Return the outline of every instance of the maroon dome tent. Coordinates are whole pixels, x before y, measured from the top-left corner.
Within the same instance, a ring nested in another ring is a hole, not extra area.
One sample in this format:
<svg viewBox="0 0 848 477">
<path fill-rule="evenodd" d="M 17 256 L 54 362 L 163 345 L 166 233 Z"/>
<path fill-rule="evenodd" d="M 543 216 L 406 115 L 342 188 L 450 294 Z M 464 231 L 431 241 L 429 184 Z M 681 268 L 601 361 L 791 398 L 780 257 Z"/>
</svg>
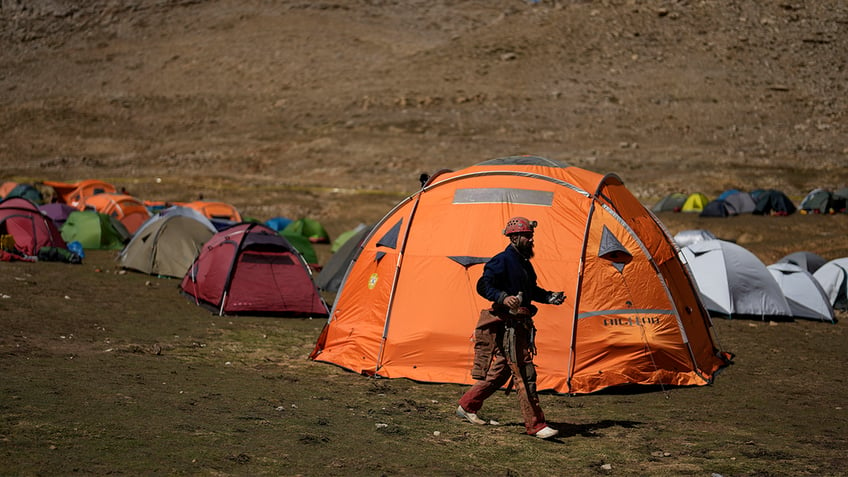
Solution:
<svg viewBox="0 0 848 477">
<path fill-rule="evenodd" d="M 229 314 L 243 314 L 326 317 L 329 311 L 313 282 L 310 270 L 302 255 L 283 237 L 264 224 L 252 223 L 242 223 L 219 232 L 206 242 L 181 282 L 180 287 L 183 293 L 193 298 L 196 303 L 212 309 L 220 315 Z"/>
<path fill-rule="evenodd" d="M 0 235 L 11 235 L 14 239 L 16 249 L 27 256 L 37 256 L 42 247 L 68 248 L 52 219 L 43 214 L 35 204 L 27 199 L 19 197 L 11 197 L 0 202 Z"/>
</svg>

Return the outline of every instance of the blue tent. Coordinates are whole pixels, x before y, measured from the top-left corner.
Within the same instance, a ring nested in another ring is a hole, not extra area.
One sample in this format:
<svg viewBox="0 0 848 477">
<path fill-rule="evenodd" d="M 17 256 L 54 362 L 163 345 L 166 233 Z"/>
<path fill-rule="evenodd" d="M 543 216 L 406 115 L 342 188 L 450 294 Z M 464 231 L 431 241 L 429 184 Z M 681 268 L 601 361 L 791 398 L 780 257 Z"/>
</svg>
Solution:
<svg viewBox="0 0 848 477">
<path fill-rule="evenodd" d="M 265 223 L 268 227 L 278 232 L 282 231 L 288 225 L 294 221 L 288 218 L 278 216 L 267 220 Z"/>
</svg>

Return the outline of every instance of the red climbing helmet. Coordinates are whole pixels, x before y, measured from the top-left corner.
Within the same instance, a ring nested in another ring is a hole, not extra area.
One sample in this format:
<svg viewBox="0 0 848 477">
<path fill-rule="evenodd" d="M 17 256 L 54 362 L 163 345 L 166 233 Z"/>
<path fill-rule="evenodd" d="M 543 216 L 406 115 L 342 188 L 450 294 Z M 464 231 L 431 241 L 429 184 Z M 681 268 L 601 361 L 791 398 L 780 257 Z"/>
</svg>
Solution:
<svg viewBox="0 0 848 477">
<path fill-rule="evenodd" d="M 536 221 L 531 221 L 524 217 L 519 216 L 509 219 L 503 231 L 503 234 L 508 236 L 515 233 L 533 233 L 537 223 Z"/>
</svg>

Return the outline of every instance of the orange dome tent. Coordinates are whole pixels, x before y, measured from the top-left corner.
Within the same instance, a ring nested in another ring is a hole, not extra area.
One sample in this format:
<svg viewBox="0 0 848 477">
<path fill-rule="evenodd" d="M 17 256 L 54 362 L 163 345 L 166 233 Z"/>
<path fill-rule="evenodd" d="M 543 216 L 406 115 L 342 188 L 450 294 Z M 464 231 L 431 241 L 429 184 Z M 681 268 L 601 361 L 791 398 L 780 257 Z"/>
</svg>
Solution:
<svg viewBox="0 0 848 477">
<path fill-rule="evenodd" d="M 199 200 L 197 201 L 182 203 L 176 203 L 174 204 L 195 209 L 209 219 L 221 219 L 236 222 L 241 222 L 241 215 L 235 207 L 227 203 L 221 202 Z"/>
<path fill-rule="evenodd" d="M 126 228 L 130 234 L 134 234 L 139 227 L 152 216 L 143 202 L 129 195 L 113 193 L 102 193 L 87 197 L 82 201 L 83 208 L 90 208 L 118 219 Z"/>
<path fill-rule="evenodd" d="M 538 389 L 580 394 L 620 385 L 703 385 L 711 382 L 716 372 L 729 362 L 729 355 L 718 350 L 713 340 L 709 316 L 669 234 L 614 174 L 605 176 L 536 156 L 498 158 L 459 171 L 438 173 L 419 191 L 400 203 L 373 228 L 347 271 L 330 316 L 310 357 L 367 375 L 431 382 L 473 383 L 470 373 L 474 350 L 473 330 L 481 309 L 491 305 L 476 293 L 475 286 L 485 263 L 509 243 L 501 233 L 508 218 L 521 215 L 538 221 L 535 265 L 541 288 L 565 290 L 568 298 L 563 306 L 540 304 L 536 317 Z"/>
<path fill-rule="evenodd" d="M 7 195 L 19 185 L 17 182 L 11 181 L 7 181 L 0 184 L 0 199 L 6 198 Z"/>
<path fill-rule="evenodd" d="M 97 179 L 89 179 L 72 183 L 53 181 L 43 181 L 43 185 L 52 187 L 55 191 L 60 202 L 70 205 L 80 210 L 84 210 L 84 202 L 86 198 L 101 193 L 115 193 L 117 190 L 114 185 Z"/>
</svg>

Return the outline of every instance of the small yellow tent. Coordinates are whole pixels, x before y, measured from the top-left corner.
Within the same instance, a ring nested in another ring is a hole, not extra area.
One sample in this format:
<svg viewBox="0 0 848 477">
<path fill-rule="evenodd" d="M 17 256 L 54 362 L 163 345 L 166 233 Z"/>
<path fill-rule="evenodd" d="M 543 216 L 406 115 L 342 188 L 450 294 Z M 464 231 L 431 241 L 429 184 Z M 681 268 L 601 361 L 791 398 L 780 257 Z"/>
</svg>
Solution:
<svg viewBox="0 0 848 477">
<path fill-rule="evenodd" d="M 501 233 L 508 218 L 519 215 L 538 221 L 535 266 L 542 288 L 566 291 L 568 298 L 563 306 L 540 304 L 536 318 L 538 389 L 569 393 L 588 393 L 612 386 L 628 384 L 701 385 L 710 382 L 715 372 L 728 362 L 712 341 L 709 318 L 686 267 L 680 262 L 672 240 L 653 215 L 626 189 L 618 176 L 598 174 L 533 155 L 495 159 L 455 172 L 443 172 L 434 176 L 422 189 L 399 204 L 378 223 L 362 243 L 337 296 L 336 303 L 310 357 L 368 375 L 432 382 L 473 383 L 470 372 L 474 349 L 473 330 L 480 310 L 491 305 L 476 293 L 475 285 L 488 259 L 505 248 L 507 240 Z"/>
<path fill-rule="evenodd" d="M 683 205 L 681 209 L 682 212 L 701 212 L 703 209 L 710 201 L 707 196 L 700 192 L 696 192 L 689 195 Z"/>
</svg>

